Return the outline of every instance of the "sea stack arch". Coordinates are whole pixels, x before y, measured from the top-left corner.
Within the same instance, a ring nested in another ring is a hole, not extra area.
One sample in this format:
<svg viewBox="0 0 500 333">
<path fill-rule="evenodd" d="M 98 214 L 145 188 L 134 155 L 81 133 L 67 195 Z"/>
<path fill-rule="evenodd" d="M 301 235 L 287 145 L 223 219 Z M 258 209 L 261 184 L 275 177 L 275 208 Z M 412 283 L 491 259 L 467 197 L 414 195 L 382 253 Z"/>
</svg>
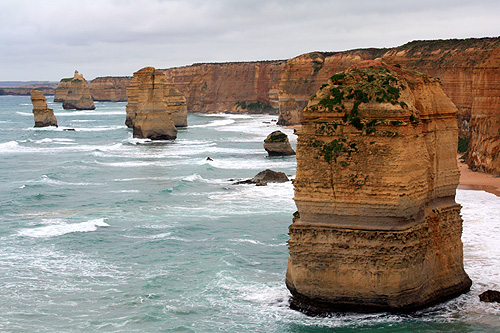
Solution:
<svg viewBox="0 0 500 333">
<path fill-rule="evenodd" d="M 292 293 L 291 306 L 307 313 L 318 314 L 340 311 L 370 312 L 375 311 L 411 311 L 451 298 L 469 290 L 471 282 L 463 267 L 461 206 L 454 201 L 459 178 L 456 156 L 458 131 L 456 117 L 457 108 L 442 91 L 439 81 L 420 73 L 406 70 L 376 60 L 362 62 L 334 75 L 311 98 L 303 113 L 302 128 L 297 131 L 297 174 L 294 182 L 297 210 L 289 230 L 289 258 L 285 284 Z"/>
</svg>

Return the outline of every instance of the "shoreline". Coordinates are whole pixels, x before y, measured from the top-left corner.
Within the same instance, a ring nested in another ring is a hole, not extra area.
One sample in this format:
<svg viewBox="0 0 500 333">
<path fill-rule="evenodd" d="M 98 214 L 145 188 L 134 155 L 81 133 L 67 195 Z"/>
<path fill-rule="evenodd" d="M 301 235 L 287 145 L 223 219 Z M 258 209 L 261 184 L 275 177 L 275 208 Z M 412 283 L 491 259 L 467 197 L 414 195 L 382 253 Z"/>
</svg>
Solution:
<svg viewBox="0 0 500 333">
<path fill-rule="evenodd" d="M 492 175 L 481 172 L 475 171 L 470 170 L 467 165 L 458 158 L 457 157 L 457 161 L 460 172 L 460 179 L 458 189 L 470 190 L 485 191 L 493 194 L 500 197 L 500 177 L 495 177 Z"/>
</svg>

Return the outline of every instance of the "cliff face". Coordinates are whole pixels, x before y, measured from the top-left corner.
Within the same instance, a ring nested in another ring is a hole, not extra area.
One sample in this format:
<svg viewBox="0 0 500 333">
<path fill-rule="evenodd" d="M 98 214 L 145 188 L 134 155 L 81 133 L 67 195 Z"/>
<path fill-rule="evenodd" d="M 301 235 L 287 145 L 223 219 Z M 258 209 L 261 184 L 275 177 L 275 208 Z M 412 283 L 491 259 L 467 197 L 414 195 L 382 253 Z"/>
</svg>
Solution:
<svg viewBox="0 0 500 333">
<path fill-rule="evenodd" d="M 92 99 L 87 81 L 83 77 L 83 75 L 78 73 L 76 70 L 73 78 L 69 80 L 65 79 L 61 80 L 62 86 L 63 87 L 62 91 L 67 91 L 63 99 L 63 109 L 89 110 L 94 110 L 95 106 Z M 62 98 L 62 95 L 59 95 L 58 98 Z"/>
<path fill-rule="evenodd" d="M 114 102 L 127 101 L 126 90 L 131 81 L 132 77 L 99 77 L 90 81 L 90 90 L 92 97 L 94 101 L 112 101 Z"/>
<path fill-rule="evenodd" d="M 470 168 L 474 170 L 478 170 L 500 175 L 500 71 L 500 46 L 488 55 L 484 61 L 474 68 L 474 77 L 472 89 L 474 98 L 472 108 L 469 151 L 468 150 L 467 162 Z"/>
<path fill-rule="evenodd" d="M 292 306 L 313 313 L 336 311 L 406 310 L 422 307 L 456 295 L 468 289 L 471 283 L 463 269 L 462 254 L 460 206 L 453 201 L 460 174 L 456 162 L 457 137 L 456 108 L 443 92 L 438 81 L 424 75 L 384 65 L 379 62 L 369 62 L 334 76 L 312 98 L 303 114 L 302 129 L 298 131 L 297 160 L 297 175 L 295 181 L 295 200 L 298 210 L 290 229 L 289 249 L 290 253 L 286 282 L 293 296 Z"/>
<path fill-rule="evenodd" d="M 64 101 L 67 96 L 70 85 L 72 78 L 65 78 L 61 79 L 55 91 L 54 96 L 54 102 L 64 102 Z"/>
<path fill-rule="evenodd" d="M 163 70 L 168 80 L 173 83 L 186 98 L 189 112 L 204 112 L 211 113 L 218 112 L 241 113 L 277 113 L 278 103 L 278 94 L 277 87 L 285 61 L 265 61 L 263 62 L 199 64 L 190 66 Z"/>
<path fill-rule="evenodd" d="M 133 136 L 136 138 L 148 138 L 154 140 L 168 140 L 175 139 L 177 135 L 177 131 L 173 121 L 171 113 L 167 111 L 167 105 L 165 98 L 171 85 L 166 79 L 164 74 L 152 67 L 145 67 L 135 73 L 127 89 L 128 103 L 126 107 L 127 114 L 127 118 L 126 122 L 128 126 L 133 128 Z"/>
<path fill-rule="evenodd" d="M 31 91 L 31 101 L 33 105 L 33 111 L 35 123 L 35 127 L 42 127 L 53 126 L 58 127 L 56 118 L 54 114 L 53 109 L 48 108 L 47 105 L 46 99 L 42 92 L 33 88 Z"/>
</svg>

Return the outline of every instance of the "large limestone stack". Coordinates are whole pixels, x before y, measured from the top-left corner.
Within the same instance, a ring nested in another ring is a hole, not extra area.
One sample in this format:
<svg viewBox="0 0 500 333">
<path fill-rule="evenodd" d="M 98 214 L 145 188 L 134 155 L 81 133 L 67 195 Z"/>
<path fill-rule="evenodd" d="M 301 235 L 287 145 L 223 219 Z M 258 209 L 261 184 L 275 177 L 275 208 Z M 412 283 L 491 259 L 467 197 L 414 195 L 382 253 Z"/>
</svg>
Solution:
<svg viewBox="0 0 500 333">
<path fill-rule="evenodd" d="M 31 99 L 33 106 L 33 111 L 35 123 L 35 127 L 42 127 L 53 126 L 58 127 L 56 118 L 54 114 L 53 109 L 48 108 L 47 105 L 46 99 L 42 92 L 33 88 L 31 91 Z"/>
<path fill-rule="evenodd" d="M 126 124 L 130 128 L 134 127 L 135 115 L 141 107 L 142 103 L 146 100 L 145 91 L 149 89 L 155 92 L 155 98 L 161 98 L 163 102 L 160 108 L 164 107 L 166 111 L 170 116 L 176 127 L 187 127 L 187 107 L 185 98 L 174 85 L 170 83 L 162 72 L 151 67 L 146 67 L 134 73 L 134 76 L 127 89 L 128 103 L 127 107 Z"/>
<path fill-rule="evenodd" d="M 292 306 L 309 312 L 348 311 L 409 310 L 422 307 L 455 296 L 469 289 L 471 282 L 463 268 L 460 207 L 454 199 L 459 173 L 456 161 L 457 139 L 456 107 L 443 92 L 438 81 L 424 75 L 394 67 L 387 68 L 380 60 L 361 63 L 342 73 L 336 74 L 314 95 L 305 110 L 301 130 L 297 131 L 297 175 L 295 181 L 295 200 L 298 210 L 290 227 L 289 258 L 286 282 L 293 296 Z"/>
<path fill-rule="evenodd" d="M 89 86 L 86 80 L 84 79 L 82 74 L 79 74 L 77 70 L 75 70 L 74 77 L 69 81 L 67 81 L 68 85 L 67 92 L 66 96 L 63 101 L 63 109 L 89 110 L 94 110 L 95 108 L 90 92 Z"/>
<path fill-rule="evenodd" d="M 128 126 L 133 128 L 133 136 L 137 138 L 148 138 L 154 140 L 164 140 L 175 139 L 177 135 L 177 130 L 173 121 L 171 112 L 167 111 L 166 95 L 169 91 L 169 84 L 163 73 L 152 67 L 145 67 L 135 73 L 127 89 L 128 103 L 126 107 L 127 116 L 126 123 Z"/>
</svg>

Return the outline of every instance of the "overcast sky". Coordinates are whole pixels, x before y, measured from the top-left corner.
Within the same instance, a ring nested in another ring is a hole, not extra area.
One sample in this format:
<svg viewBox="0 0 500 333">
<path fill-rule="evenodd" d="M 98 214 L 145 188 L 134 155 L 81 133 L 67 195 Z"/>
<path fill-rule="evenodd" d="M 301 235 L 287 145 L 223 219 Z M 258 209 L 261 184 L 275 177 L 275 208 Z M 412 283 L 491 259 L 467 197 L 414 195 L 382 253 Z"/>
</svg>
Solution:
<svg viewBox="0 0 500 333">
<path fill-rule="evenodd" d="M 89 80 L 99 76 L 119 76 L 128 75 L 145 66 L 160 68 L 188 65 L 197 62 L 215 62 L 286 59 L 311 51 L 339 51 L 357 48 L 398 46 L 413 40 L 500 36 L 500 0 L 396 0 L 309 0 L 305 1 L 285 0 L 35 0 L 1 0 L 0 13 L 0 80 L 59 80 L 63 77 L 70 77 L 76 68 Z"/>
</svg>

